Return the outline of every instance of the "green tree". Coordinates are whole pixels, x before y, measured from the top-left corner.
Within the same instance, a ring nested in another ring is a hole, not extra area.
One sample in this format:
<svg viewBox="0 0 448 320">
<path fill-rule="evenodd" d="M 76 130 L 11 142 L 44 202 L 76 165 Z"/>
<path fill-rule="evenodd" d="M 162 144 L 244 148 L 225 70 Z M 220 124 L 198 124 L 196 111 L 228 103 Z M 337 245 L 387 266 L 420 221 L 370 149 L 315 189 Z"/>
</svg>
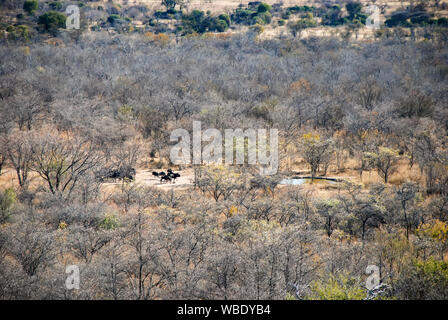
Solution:
<svg viewBox="0 0 448 320">
<path fill-rule="evenodd" d="M 320 223 L 322 224 L 327 236 L 330 238 L 334 230 L 335 230 L 340 219 L 342 206 L 340 201 L 336 199 L 322 199 L 315 203 L 315 207 L 317 212 L 320 217 Z"/>
<path fill-rule="evenodd" d="M 308 14 L 306 18 L 300 19 L 294 22 L 289 23 L 288 26 L 290 29 L 294 37 L 298 36 L 300 37 L 303 30 L 307 28 L 315 27 L 317 25 L 315 20 L 313 18 L 312 14 Z"/>
<path fill-rule="evenodd" d="M 358 2 L 350 2 L 346 4 L 346 8 L 349 15 L 349 19 L 352 20 L 359 14 L 361 13 L 362 8 L 362 4 Z"/>
<path fill-rule="evenodd" d="M 65 15 L 58 12 L 52 11 L 50 11 L 40 16 L 39 17 L 38 23 L 43 26 L 46 30 L 51 31 L 57 30 L 59 28 L 63 28 L 65 27 L 66 19 L 67 18 Z"/>
<path fill-rule="evenodd" d="M 178 3 L 178 1 L 176 0 L 162 0 L 162 5 L 166 7 L 167 11 L 169 10 L 173 10 Z"/>
<path fill-rule="evenodd" d="M 335 5 L 328 9 L 327 10 L 322 19 L 322 24 L 325 25 L 335 26 L 343 24 L 342 13 L 341 7 L 339 5 Z"/>
<path fill-rule="evenodd" d="M 312 179 L 313 181 L 319 169 L 320 165 L 324 165 L 326 168 L 331 159 L 332 153 L 332 139 L 324 140 L 317 134 L 308 133 L 303 135 L 300 145 L 302 152 L 303 157 L 305 161 L 310 165 Z"/>
<path fill-rule="evenodd" d="M 231 20 L 229 15 L 227 14 L 220 14 L 218 17 L 219 19 L 224 21 L 226 22 L 228 26 L 230 26 Z"/>
<path fill-rule="evenodd" d="M 399 151 L 391 148 L 383 147 L 379 147 L 378 152 L 368 152 L 364 154 L 366 158 L 372 167 L 376 168 L 379 175 L 383 178 L 385 183 L 387 183 L 390 176 L 392 174 L 397 170 L 398 163 L 401 158 Z"/>
<path fill-rule="evenodd" d="M 34 13 L 38 8 L 38 1 L 36 0 L 27 0 L 24 2 L 23 9 L 30 14 Z"/>
<path fill-rule="evenodd" d="M 56 10 L 60 10 L 63 6 L 61 2 L 55 1 L 57 2 L 53 2 L 48 5 L 51 7 L 51 9 Z"/>
<path fill-rule="evenodd" d="M 271 8 L 272 7 L 268 4 L 263 2 L 259 4 L 257 11 L 259 13 L 270 12 Z"/>
</svg>

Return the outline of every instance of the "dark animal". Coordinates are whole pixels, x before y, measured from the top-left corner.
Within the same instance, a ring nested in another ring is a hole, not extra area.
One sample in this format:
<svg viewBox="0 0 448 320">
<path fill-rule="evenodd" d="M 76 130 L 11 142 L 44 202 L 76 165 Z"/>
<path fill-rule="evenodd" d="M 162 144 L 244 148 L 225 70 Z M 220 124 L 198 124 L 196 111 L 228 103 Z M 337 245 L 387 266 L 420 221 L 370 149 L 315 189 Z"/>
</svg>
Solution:
<svg viewBox="0 0 448 320">
<path fill-rule="evenodd" d="M 115 179 L 119 178 L 119 171 L 116 169 L 108 168 L 104 168 L 100 170 L 95 175 L 98 180 L 98 181 L 103 182 L 108 179 L 113 179 L 115 182 Z"/>
<path fill-rule="evenodd" d="M 167 175 L 163 175 L 162 177 L 161 175 L 161 179 L 160 182 L 167 182 L 171 181 L 171 178 Z"/>
<path fill-rule="evenodd" d="M 123 180 L 127 179 L 132 180 L 136 179 L 135 178 L 136 173 L 135 169 L 129 166 L 124 166 L 126 167 L 120 167 L 118 170 L 118 177 Z"/>
<path fill-rule="evenodd" d="M 126 180 L 124 179 L 134 180 L 136 172 L 134 168 L 126 166 L 124 167 L 120 167 L 117 169 L 108 168 L 104 168 L 98 171 L 95 176 L 100 182 L 104 182 L 105 180 L 112 179 L 115 183 L 116 179 Z"/>
<path fill-rule="evenodd" d="M 158 177 L 159 175 L 159 173 L 154 171 L 152 173 L 153 176 Z"/>
<path fill-rule="evenodd" d="M 181 174 L 175 173 L 170 169 L 168 169 L 168 173 L 167 175 L 171 178 L 173 183 L 175 183 L 176 178 L 180 177 L 180 175 Z"/>
<path fill-rule="evenodd" d="M 170 176 L 173 181 L 174 184 L 176 180 L 176 179 L 180 177 L 180 174 L 176 173 L 172 173 Z"/>
</svg>

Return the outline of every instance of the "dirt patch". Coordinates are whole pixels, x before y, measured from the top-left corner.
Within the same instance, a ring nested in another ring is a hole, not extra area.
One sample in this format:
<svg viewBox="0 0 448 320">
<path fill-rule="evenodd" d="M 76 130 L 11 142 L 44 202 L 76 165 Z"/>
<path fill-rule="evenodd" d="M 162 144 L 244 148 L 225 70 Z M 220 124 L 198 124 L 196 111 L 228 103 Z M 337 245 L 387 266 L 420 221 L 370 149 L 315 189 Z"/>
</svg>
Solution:
<svg viewBox="0 0 448 320">
<path fill-rule="evenodd" d="M 159 188 L 164 190 L 168 190 L 172 189 L 177 190 L 184 190 L 193 187 L 194 178 L 193 169 L 188 169 L 180 171 L 174 171 L 182 176 L 178 177 L 175 183 L 171 182 L 160 182 L 160 178 L 156 177 L 152 175 L 152 171 L 159 172 L 163 170 L 157 169 L 137 169 L 136 172 L 135 183 L 140 184 L 146 186 L 150 186 Z M 112 187 L 121 185 L 121 181 L 117 182 L 111 182 L 103 183 L 102 186 L 103 190 L 108 190 Z"/>
</svg>

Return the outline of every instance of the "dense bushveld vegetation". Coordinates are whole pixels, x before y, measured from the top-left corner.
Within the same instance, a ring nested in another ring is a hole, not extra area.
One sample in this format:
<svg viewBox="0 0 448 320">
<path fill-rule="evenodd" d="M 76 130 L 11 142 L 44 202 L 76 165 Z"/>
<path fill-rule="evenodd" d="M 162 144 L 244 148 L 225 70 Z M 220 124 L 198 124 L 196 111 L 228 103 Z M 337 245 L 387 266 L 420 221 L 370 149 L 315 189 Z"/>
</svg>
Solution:
<svg viewBox="0 0 448 320">
<path fill-rule="evenodd" d="M 130 5 L 122 6 L 111 1 L 98 6 L 78 1 L 55 1 L 51 2 L 32 0 L 0 0 L 0 8 L 10 9 L 9 14 L 2 17 L 0 21 L 0 37 L 6 37 L 10 39 L 27 39 L 43 33 L 57 34 L 58 29 L 65 27 L 65 11 L 68 5 L 76 4 L 81 8 L 82 18 L 81 29 L 97 31 L 106 30 L 121 33 L 139 33 L 148 32 L 181 36 L 211 32 L 225 32 L 230 28 L 237 32 L 247 25 L 261 33 L 266 25 L 275 28 L 286 25 L 294 36 L 300 35 L 304 29 L 318 27 L 343 27 L 338 31 L 348 36 L 359 33 L 365 25 L 370 14 L 368 4 L 355 1 L 316 2 L 312 5 L 300 5 L 286 6 L 281 2 L 270 5 L 260 1 L 253 1 L 226 12 L 213 13 L 208 10 L 188 10 L 189 0 L 180 0 L 160 1 L 165 10 L 151 10 L 143 5 Z M 437 0 L 431 1 L 410 1 L 395 12 L 386 12 L 387 4 L 377 8 L 384 17 L 386 27 L 394 28 L 427 28 L 431 29 L 448 27 L 448 18 L 440 13 L 447 9 L 448 4 Z M 381 29 L 375 34 L 379 37 L 384 36 L 387 30 Z"/>
<path fill-rule="evenodd" d="M 80 35 L 61 34 L 58 43 L 3 43 L 0 47 L 0 168 L 14 173 L 14 182 L 2 180 L 0 196 L 0 297 L 4 299 L 33 298 L 60 299 L 152 299 L 156 298 L 275 299 L 364 299 L 367 295 L 364 285 L 366 266 L 373 264 L 379 266 L 382 282 L 390 286 L 384 297 L 411 299 L 448 299 L 447 249 L 448 245 L 448 110 L 447 106 L 448 54 L 446 33 L 432 33 L 429 41 L 405 41 L 399 32 L 387 39 L 369 43 L 348 42 L 333 38 L 285 39 L 259 40 L 253 32 L 229 37 L 190 37 L 173 44 L 157 36 L 88 34 Z M 178 126 L 191 130 L 192 120 L 201 120 L 204 128 L 279 128 L 281 171 L 287 174 L 297 159 L 304 159 L 313 175 L 356 169 L 361 176 L 375 169 L 385 182 L 366 187 L 354 182 L 341 183 L 333 197 L 319 197 L 299 187 L 277 187 L 282 175 L 263 177 L 247 166 L 199 167 L 195 190 L 168 191 L 128 182 L 106 193 L 95 178 L 95 171 L 112 164 L 149 167 L 167 160 L 170 146 L 169 132 Z M 389 182 L 398 166 L 419 167 L 424 180 Z M 78 264 L 81 270 L 80 290 L 65 289 L 65 265 Z M 346 159 L 357 160 L 354 168 L 349 168 Z"/>
</svg>

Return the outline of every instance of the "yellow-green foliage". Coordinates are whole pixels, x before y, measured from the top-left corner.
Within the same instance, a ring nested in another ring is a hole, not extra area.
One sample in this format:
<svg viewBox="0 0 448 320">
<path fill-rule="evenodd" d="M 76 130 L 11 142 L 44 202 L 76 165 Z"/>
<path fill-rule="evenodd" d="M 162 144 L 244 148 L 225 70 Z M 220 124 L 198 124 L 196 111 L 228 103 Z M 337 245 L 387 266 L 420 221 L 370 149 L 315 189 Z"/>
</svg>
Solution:
<svg viewBox="0 0 448 320">
<path fill-rule="evenodd" d="M 17 199 L 16 194 L 13 188 L 7 188 L 4 192 L 1 199 L 1 209 L 4 210 L 8 210 L 16 203 Z"/>
<path fill-rule="evenodd" d="M 341 201 L 337 199 L 321 199 L 316 203 L 316 207 L 319 209 L 322 209 L 323 211 L 327 211 L 333 208 L 337 208 L 341 203 Z"/>
<path fill-rule="evenodd" d="M 117 109 L 119 119 L 125 122 L 130 121 L 134 118 L 134 112 L 132 107 L 130 106 L 125 105 Z"/>
<path fill-rule="evenodd" d="M 397 170 L 397 166 L 398 162 L 401 158 L 399 150 L 394 149 L 386 147 L 379 147 L 377 152 L 365 152 L 364 156 L 367 162 L 374 168 L 376 168 L 379 175 L 383 177 L 387 184 L 389 176 Z"/>
<path fill-rule="evenodd" d="M 417 235 L 430 238 L 436 241 L 443 243 L 447 242 L 448 238 L 448 225 L 442 221 L 436 220 L 434 223 L 430 224 L 424 224 L 417 229 Z"/>
<path fill-rule="evenodd" d="M 317 143 L 321 140 L 321 138 L 319 134 L 309 133 L 305 133 L 302 138 L 302 142 L 306 145 L 313 145 Z"/>
<path fill-rule="evenodd" d="M 405 268 L 406 272 L 402 272 L 400 277 L 396 283 L 397 290 L 400 299 L 423 300 L 446 300 L 448 297 L 448 262 L 441 260 L 437 260 L 433 257 L 432 257 L 425 261 L 415 259 L 408 264 Z"/>
<path fill-rule="evenodd" d="M 105 217 L 102 222 L 101 225 L 102 228 L 108 230 L 114 229 L 118 227 L 118 221 L 115 215 L 111 214 L 106 214 Z"/>
<path fill-rule="evenodd" d="M 347 275 L 335 275 L 331 274 L 328 279 L 324 280 L 318 280 L 312 283 L 311 288 L 311 294 L 306 298 L 313 300 L 363 300 L 366 296 L 366 291 L 361 286 L 361 282 L 359 279 L 351 277 Z"/>
<path fill-rule="evenodd" d="M 287 293 L 286 296 L 286 300 L 298 300 L 294 297 L 296 296 L 294 296 L 289 293 Z"/>
<path fill-rule="evenodd" d="M 22 39 L 26 40 L 29 39 L 30 35 L 30 33 L 28 27 L 25 25 L 19 25 L 17 26 L 9 25 L 6 30 L 8 33 L 8 37 L 12 39 Z"/>
<path fill-rule="evenodd" d="M 378 152 L 376 153 L 371 152 L 367 152 L 365 153 L 365 157 L 373 162 L 384 161 L 388 159 L 393 160 L 397 160 L 400 158 L 399 151 L 395 149 L 384 147 L 379 147 Z"/>
<path fill-rule="evenodd" d="M 436 275 L 446 282 L 448 285 L 448 262 L 440 261 L 435 259 L 431 257 L 428 261 L 417 261 L 416 260 L 415 265 L 419 273 L 429 276 L 436 276 Z"/>
<path fill-rule="evenodd" d="M 14 206 L 17 201 L 16 193 L 15 192 L 13 188 L 8 188 L 2 193 L 4 194 L 0 194 L 0 223 L 2 223 L 6 221 L 9 217 Z"/>
</svg>

